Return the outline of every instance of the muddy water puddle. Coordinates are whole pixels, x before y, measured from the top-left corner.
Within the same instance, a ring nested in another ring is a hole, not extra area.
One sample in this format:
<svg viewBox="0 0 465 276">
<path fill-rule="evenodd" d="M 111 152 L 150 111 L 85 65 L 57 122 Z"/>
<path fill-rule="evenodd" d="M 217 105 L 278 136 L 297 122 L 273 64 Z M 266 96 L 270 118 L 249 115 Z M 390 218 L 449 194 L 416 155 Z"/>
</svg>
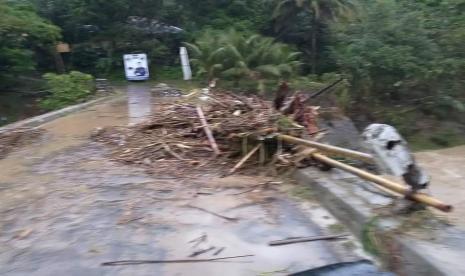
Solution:
<svg viewBox="0 0 465 276">
<path fill-rule="evenodd" d="M 108 149 L 87 139 L 95 127 L 125 125 L 137 122 L 157 110 L 150 94 L 140 86 L 128 90 L 129 96 L 92 107 L 85 111 L 56 120 L 43 126 L 47 133 L 42 139 L 13 153 L 0 163 L 0 274 L 5 275 L 256 275 L 281 275 L 346 260 L 356 260 L 362 258 L 352 250 L 342 251 L 328 242 L 303 243 L 279 247 L 268 247 L 268 241 L 290 237 L 317 235 L 328 231 L 312 219 L 311 210 L 304 210 L 299 203 L 290 198 L 280 185 L 256 186 L 272 179 L 260 177 L 235 176 L 224 178 L 211 175 L 178 178 L 168 175 L 149 175 L 142 169 L 113 162 L 106 157 Z M 247 254 L 255 255 L 248 258 L 218 262 L 179 264 L 163 264 L 114 267 L 101 267 L 101 262 L 140 259 L 148 260 L 222 257 Z M 195 253 L 210 248 L 214 248 L 195 257 L 188 257 Z M 203 236 L 207 237 L 196 243 L 190 242 Z"/>
</svg>

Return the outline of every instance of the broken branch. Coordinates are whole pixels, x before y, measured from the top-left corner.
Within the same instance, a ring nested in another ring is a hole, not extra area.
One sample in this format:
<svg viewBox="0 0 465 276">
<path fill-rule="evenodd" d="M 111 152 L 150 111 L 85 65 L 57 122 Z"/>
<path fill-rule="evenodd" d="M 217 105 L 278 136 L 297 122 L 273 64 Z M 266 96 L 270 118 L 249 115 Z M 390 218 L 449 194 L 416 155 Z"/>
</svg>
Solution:
<svg viewBox="0 0 465 276">
<path fill-rule="evenodd" d="M 171 150 L 171 149 L 168 144 L 165 144 L 164 142 L 163 146 L 164 150 L 177 159 L 181 161 L 185 161 L 186 159 L 182 157 L 178 154 Z"/>
<path fill-rule="evenodd" d="M 207 213 L 218 217 L 229 221 L 237 221 L 240 219 L 231 217 L 224 216 L 220 214 L 213 212 L 203 208 L 188 204 L 187 203 L 186 207 L 188 207 L 202 211 Z"/>
<path fill-rule="evenodd" d="M 105 262 L 100 265 L 105 266 L 110 266 L 131 265 L 151 264 L 174 263 L 190 263 L 209 262 L 220 261 L 222 260 L 233 259 L 249 257 L 253 257 L 255 255 L 240 255 L 238 256 L 220 257 L 216 258 L 200 259 L 185 259 L 163 260 L 125 260 L 109 262 Z"/>
<path fill-rule="evenodd" d="M 280 240 L 272 241 L 267 244 L 270 246 L 277 246 L 290 244 L 297 243 L 307 242 L 323 240 L 332 240 L 344 238 L 350 235 L 348 234 L 340 234 L 336 235 L 327 235 L 317 236 L 307 237 L 295 238 L 291 238 Z"/>
</svg>

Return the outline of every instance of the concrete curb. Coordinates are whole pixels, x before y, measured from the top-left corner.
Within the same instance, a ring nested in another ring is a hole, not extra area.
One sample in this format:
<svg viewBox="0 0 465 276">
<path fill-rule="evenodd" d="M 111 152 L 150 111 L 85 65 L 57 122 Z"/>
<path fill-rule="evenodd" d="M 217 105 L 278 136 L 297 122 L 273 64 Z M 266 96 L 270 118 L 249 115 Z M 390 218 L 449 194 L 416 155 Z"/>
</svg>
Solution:
<svg viewBox="0 0 465 276">
<path fill-rule="evenodd" d="M 23 120 L 6 125 L 0 128 L 0 132 L 14 129 L 18 128 L 29 127 L 36 127 L 59 118 L 84 109 L 93 105 L 101 103 L 112 99 L 118 97 L 118 95 L 113 95 L 107 96 L 79 104 L 74 105 L 66 107 L 62 109 L 50 112 Z"/>
<path fill-rule="evenodd" d="M 386 267 L 400 275 L 465 275 L 465 264 L 463 264 L 463 256 L 465 256 L 465 231 L 456 227 L 448 225 L 441 225 L 436 228 L 428 230 L 428 238 L 411 235 L 393 235 L 388 232 L 400 224 L 398 220 L 391 218 L 380 218 L 373 226 L 371 230 L 386 250 L 379 255 Z M 370 223 L 376 215 L 376 209 L 389 206 L 393 200 L 368 191 L 364 187 L 370 185 L 358 178 L 336 169 L 329 172 L 323 172 L 313 167 L 295 171 L 294 177 L 299 184 L 311 186 L 322 205 L 344 224 L 357 236 L 362 239 L 368 223 Z"/>
</svg>

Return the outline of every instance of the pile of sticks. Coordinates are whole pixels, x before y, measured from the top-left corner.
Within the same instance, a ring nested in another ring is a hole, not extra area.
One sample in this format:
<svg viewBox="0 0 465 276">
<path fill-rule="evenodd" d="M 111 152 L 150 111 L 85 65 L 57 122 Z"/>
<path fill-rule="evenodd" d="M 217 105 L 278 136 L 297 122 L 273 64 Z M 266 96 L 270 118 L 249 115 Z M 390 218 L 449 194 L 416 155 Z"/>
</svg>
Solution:
<svg viewBox="0 0 465 276">
<path fill-rule="evenodd" d="M 156 168 L 167 167 L 177 170 L 187 164 L 199 167 L 209 167 L 208 164 L 213 164 L 217 167 L 223 163 L 228 171 L 232 165 L 231 158 L 240 157 L 243 147 L 242 139 L 256 133 L 290 132 L 299 134 L 305 131 L 305 128 L 296 123 L 285 124 L 281 122 L 294 120 L 274 109 L 271 102 L 254 97 L 241 96 L 227 92 L 206 93 L 198 91 L 185 96 L 174 102 L 162 104 L 158 104 L 156 113 L 148 120 L 138 125 L 126 127 L 114 127 L 96 130 L 91 137 L 95 140 L 110 145 L 113 150 L 112 157 L 119 161 L 143 165 Z M 311 128 L 316 129 L 316 125 Z"/>
<path fill-rule="evenodd" d="M 257 164 L 264 168 L 265 163 L 269 164 L 266 170 L 279 168 L 298 167 L 313 165 L 331 168 L 335 167 L 352 173 L 400 196 L 407 196 L 411 199 L 447 212 L 453 210 L 451 206 L 422 193 L 411 194 L 410 190 L 402 183 L 396 183 L 331 158 L 330 155 L 373 164 L 375 159 L 369 154 L 317 142 L 318 136 L 322 134 L 317 125 L 317 108 L 305 105 L 305 100 L 298 94 L 287 98 L 287 103 L 277 108 L 276 102 L 267 101 L 254 97 L 240 96 L 226 92 L 207 93 L 196 91 L 173 103 L 159 105 L 157 113 L 149 120 L 141 124 L 128 127 L 98 129 L 92 136 L 94 140 L 102 142 L 111 146 L 113 158 L 122 162 L 140 164 L 152 169 L 179 176 L 188 171 L 188 176 L 192 176 L 194 171 L 204 174 L 206 169 L 213 169 L 225 176 L 235 173 L 245 167 L 253 168 L 257 173 Z M 258 156 L 257 160 L 251 157 Z M 304 140 L 300 136 L 306 136 Z"/>
</svg>

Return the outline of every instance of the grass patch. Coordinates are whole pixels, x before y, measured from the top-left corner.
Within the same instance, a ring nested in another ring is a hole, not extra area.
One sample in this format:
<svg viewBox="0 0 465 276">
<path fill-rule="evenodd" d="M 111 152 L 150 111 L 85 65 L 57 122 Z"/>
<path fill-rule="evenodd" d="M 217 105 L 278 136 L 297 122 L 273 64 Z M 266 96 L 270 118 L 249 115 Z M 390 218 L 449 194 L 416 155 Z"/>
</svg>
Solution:
<svg viewBox="0 0 465 276">
<path fill-rule="evenodd" d="M 378 218 L 379 217 L 374 217 L 363 226 L 362 233 L 362 244 L 365 251 L 376 256 L 379 256 L 381 252 L 381 248 L 380 243 L 377 237 L 376 236 L 376 229 Z"/>
<path fill-rule="evenodd" d="M 335 223 L 330 225 L 329 224 L 328 228 L 332 233 L 337 234 L 344 233 L 346 229 L 345 226 L 339 223 Z"/>
<path fill-rule="evenodd" d="M 291 189 L 290 192 L 290 193 L 292 196 L 307 200 L 313 200 L 315 199 L 315 195 L 313 191 L 310 188 L 310 187 L 302 185 L 297 185 Z"/>
<path fill-rule="evenodd" d="M 346 241 L 342 243 L 342 246 L 346 249 L 350 251 L 355 250 L 357 248 L 356 244 L 352 241 Z"/>
</svg>

